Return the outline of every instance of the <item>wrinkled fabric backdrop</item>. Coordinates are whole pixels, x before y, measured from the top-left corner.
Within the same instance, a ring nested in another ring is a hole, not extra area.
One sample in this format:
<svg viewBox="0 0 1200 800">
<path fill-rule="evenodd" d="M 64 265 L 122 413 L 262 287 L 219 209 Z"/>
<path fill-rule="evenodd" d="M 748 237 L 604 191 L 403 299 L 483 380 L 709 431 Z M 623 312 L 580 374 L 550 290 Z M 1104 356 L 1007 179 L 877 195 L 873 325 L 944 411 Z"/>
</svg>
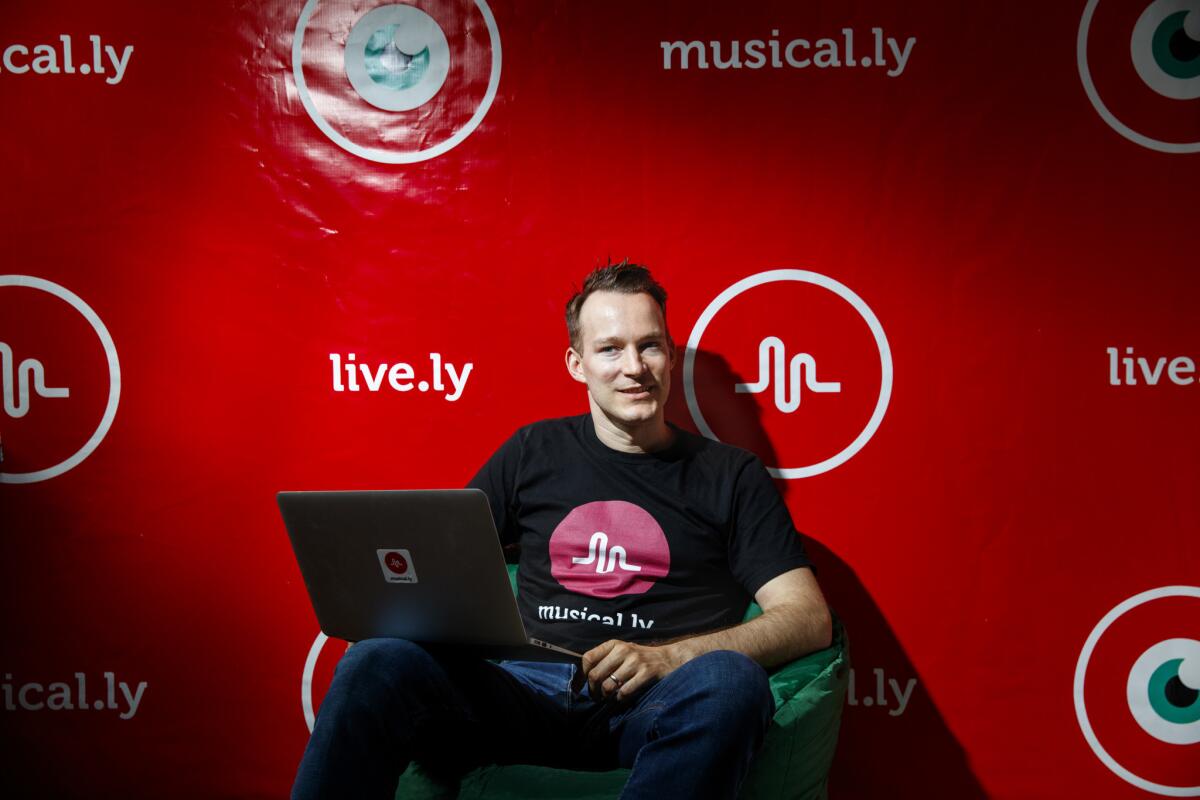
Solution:
<svg viewBox="0 0 1200 800">
<path fill-rule="evenodd" d="M 273 499 L 277 490 L 459 487 L 518 425 L 586 410 L 584 391 L 565 374 L 562 305 L 586 270 L 611 258 L 645 262 L 669 289 L 668 322 L 680 351 L 668 416 L 679 425 L 756 451 L 770 467 L 819 565 L 821 583 L 850 633 L 854 669 L 831 786 L 834 797 L 939 796 L 1016 798 L 1194 796 L 1200 794 L 1200 614 L 1197 197 L 1200 169 L 1200 4 L 1192 0 L 1099 0 L 952 8 L 943 3 L 528 2 L 463 0 L 160 3 L 21 0 L 0 10 L 2 209 L 0 481 L 3 781 L 52 796 L 247 797 L 285 794 L 342 644 L 321 637 Z"/>
</svg>

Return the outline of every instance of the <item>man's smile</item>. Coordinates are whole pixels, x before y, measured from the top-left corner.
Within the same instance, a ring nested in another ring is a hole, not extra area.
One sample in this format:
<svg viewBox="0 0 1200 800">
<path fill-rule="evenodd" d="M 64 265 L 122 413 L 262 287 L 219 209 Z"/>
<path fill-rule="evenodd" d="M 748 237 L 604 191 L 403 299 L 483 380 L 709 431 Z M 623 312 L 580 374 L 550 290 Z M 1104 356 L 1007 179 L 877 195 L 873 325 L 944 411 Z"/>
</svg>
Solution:
<svg viewBox="0 0 1200 800">
<path fill-rule="evenodd" d="M 618 390 L 619 392 L 637 399 L 644 397 L 649 397 L 650 393 L 656 390 L 657 386 L 638 386 Z"/>
</svg>

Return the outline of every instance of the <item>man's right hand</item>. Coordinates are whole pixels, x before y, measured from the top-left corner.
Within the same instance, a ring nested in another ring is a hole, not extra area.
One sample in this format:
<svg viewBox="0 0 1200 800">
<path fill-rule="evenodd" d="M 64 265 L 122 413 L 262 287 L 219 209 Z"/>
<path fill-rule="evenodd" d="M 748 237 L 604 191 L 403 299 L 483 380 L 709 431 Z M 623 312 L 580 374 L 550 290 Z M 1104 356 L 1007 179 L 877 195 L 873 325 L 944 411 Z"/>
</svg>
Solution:
<svg viewBox="0 0 1200 800">
<path fill-rule="evenodd" d="M 609 640 L 583 654 L 582 669 L 588 680 L 591 696 L 595 699 L 612 696 L 619 700 L 623 700 L 652 685 L 688 661 L 679 649 L 670 644 L 655 646 L 643 645 L 617 640 Z"/>
</svg>

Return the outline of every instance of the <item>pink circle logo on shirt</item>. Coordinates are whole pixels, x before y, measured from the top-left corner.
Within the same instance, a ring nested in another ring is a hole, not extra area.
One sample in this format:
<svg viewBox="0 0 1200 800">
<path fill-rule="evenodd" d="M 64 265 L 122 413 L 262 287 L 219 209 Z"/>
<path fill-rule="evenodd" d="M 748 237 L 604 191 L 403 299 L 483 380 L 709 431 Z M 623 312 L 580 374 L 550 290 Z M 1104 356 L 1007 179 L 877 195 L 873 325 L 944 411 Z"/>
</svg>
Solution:
<svg viewBox="0 0 1200 800">
<path fill-rule="evenodd" d="M 663 529 L 648 512 L 633 503 L 622 501 L 595 501 L 577 507 L 567 514 L 550 537 L 549 548 L 552 575 L 568 590 L 596 597 L 611 598 L 621 595 L 645 593 L 659 579 L 667 575 L 670 568 L 670 551 Z"/>
</svg>

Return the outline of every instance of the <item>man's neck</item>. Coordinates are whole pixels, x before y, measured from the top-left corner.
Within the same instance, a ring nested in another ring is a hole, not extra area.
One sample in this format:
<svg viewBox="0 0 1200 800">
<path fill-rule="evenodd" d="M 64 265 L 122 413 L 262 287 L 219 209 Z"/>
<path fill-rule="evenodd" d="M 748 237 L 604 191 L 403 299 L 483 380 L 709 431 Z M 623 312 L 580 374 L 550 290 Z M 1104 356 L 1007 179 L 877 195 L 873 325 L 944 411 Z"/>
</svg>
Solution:
<svg viewBox="0 0 1200 800">
<path fill-rule="evenodd" d="M 666 423 L 661 415 L 636 426 L 612 420 L 594 405 L 591 409 L 591 416 L 597 438 L 602 444 L 616 451 L 628 453 L 651 453 L 668 448 L 674 439 L 675 433 Z"/>
</svg>

